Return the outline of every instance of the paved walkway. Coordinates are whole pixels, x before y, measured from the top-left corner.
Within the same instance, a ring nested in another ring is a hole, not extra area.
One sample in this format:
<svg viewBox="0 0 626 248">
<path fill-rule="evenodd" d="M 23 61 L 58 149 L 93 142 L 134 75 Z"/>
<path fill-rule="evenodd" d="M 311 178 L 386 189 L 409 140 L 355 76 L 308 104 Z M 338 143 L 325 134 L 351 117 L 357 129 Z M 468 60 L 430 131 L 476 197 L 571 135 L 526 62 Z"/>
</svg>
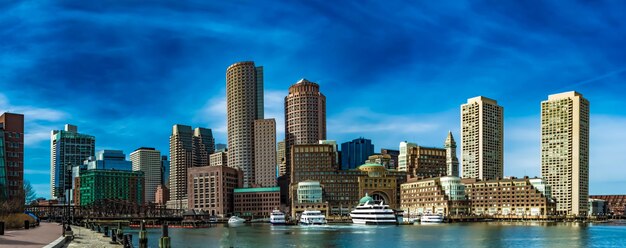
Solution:
<svg viewBox="0 0 626 248">
<path fill-rule="evenodd" d="M 109 237 L 103 237 L 103 233 L 98 233 L 89 229 L 81 227 L 75 226 L 71 226 L 74 233 L 75 238 L 70 243 L 68 247 L 69 248 L 97 247 L 101 247 L 106 248 L 111 247 L 115 247 L 119 248 L 121 245 L 110 244 L 111 238 Z"/>
<path fill-rule="evenodd" d="M 5 235 L 0 235 L 0 248 L 11 248 L 15 247 L 26 248 L 40 248 L 45 246 L 57 239 L 61 236 L 62 227 L 57 223 L 46 223 L 42 222 L 39 227 L 35 227 L 28 230 L 20 229 L 22 230 L 9 230 L 5 231 Z"/>
</svg>

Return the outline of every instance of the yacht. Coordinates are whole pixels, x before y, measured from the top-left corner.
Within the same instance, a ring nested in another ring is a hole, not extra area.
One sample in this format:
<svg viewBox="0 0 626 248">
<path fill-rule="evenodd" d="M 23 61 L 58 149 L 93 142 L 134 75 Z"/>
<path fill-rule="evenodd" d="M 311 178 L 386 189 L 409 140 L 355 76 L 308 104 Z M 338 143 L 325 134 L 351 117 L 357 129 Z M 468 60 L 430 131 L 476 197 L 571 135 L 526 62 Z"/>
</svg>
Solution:
<svg viewBox="0 0 626 248">
<path fill-rule="evenodd" d="M 420 218 L 420 222 L 425 223 L 442 223 L 444 219 L 443 215 L 439 214 L 425 213 Z"/>
<path fill-rule="evenodd" d="M 376 201 L 371 197 L 366 194 L 359 202 L 359 204 L 350 214 L 351 217 L 354 224 L 370 224 L 374 225 L 391 224 L 397 224 L 397 220 L 396 216 L 395 211 L 388 206 L 389 205 L 384 205 L 384 201 Z"/>
<path fill-rule="evenodd" d="M 314 210 L 305 210 L 301 215 L 299 222 L 302 225 L 323 225 L 327 223 L 325 216 L 320 212 L 322 211 Z"/>
<path fill-rule="evenodd" d="M 237 224 L 241 224 L 245 222 L 245 219 L 241 218 L 237 216 L 233 216 L 228 220 L 228 224 L 236 225 Z"/>
<path fill-rule="evenodd" d="M 285 225 L 286 223 L 285 214 L 279 210 L 273 210 L 271 214 L 270 215 L 270 223 L 273 225 Z"/>
</svg>

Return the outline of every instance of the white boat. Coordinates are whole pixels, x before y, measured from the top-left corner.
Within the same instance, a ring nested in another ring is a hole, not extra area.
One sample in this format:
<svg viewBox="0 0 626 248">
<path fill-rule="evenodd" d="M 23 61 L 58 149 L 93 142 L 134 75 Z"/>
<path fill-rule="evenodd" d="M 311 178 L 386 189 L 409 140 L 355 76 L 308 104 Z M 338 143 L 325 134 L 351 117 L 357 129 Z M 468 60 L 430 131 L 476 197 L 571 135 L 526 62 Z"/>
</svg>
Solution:
<svg viewBox="0 0 626 248">
<path fill-rule="evenodd" d="M 235 216 L 233 216 L 228 220 L 228 224 L 241 224 L 245 222 L 245 219 Z"/>
<path fill-rule="evenodd" d="M 435 214 L 428 213 L 424 214 L 420 217 L 420 222 L 425 223 L 442 223 L 444 219 L 443 215 L 439 214 Z"/>
<path fill-rule="evenodd" d="M 285 225 L 286 223 L 285 214 L 279 210 L 273 210 L 271 214 L 270 215 L 270 223 L 273 225 Z"/>
<path fill-rule="evenodd" d="M 304 225 L 323 225 L 327 223 L 325 216 L 320 212 L 322 211 L 314 210 L 305 210 L 301 215 L 300 217 L 299 224 Z"/>
<path fill-rule="evenodd" d="M 366 194 L 359 202 L 359 204 L 350 214 L 351 217 L 354 224 L 370 224 L 374 225 L 391 224 L 397 224 L 397 220 L 396 216 L 395 211 L 388 206 L 389 205 L 384 205 L 384 201 L 376 201 L 371 197 Z"/>
</svg>

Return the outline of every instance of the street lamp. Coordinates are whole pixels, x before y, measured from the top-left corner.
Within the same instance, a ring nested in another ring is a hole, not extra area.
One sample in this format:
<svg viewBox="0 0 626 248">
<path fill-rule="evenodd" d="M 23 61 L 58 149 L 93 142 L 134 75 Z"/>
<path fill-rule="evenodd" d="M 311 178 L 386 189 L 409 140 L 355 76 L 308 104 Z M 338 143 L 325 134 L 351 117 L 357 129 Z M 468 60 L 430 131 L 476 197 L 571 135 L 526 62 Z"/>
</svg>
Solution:
<svg viewBox="0 0 626 248">
<path fill-rule="evenodd" d="M 70 225 L 70 203 L 71 197 L 72 181 L 72 163 L 68 162 L 66 170 L 65 169 L 66 175 L 65 190 L 67 191 L 66 198 L 66 214 L 65 221 L 67 224 L 65 227 L 64 231 L 72 231 Z"/>
</svg>

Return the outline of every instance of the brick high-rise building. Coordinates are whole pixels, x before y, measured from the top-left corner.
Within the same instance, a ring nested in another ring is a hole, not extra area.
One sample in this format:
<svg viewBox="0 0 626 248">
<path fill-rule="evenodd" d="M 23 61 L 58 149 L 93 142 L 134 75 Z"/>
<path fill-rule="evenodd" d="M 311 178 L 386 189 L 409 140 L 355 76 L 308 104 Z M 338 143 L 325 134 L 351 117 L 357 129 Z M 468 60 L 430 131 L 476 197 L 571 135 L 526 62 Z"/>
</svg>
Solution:
<svg viewBox="0 0 626 248">
<path fill-rule="evenodd" d="M 255 159 L 255 165 L 254 169 L 255 173 L 255 185 L 262 187 L 272 187 L 276 186 L 276 123 L 274 119 L 265 119 L 261 120 L 255 120 L 254 125 L 254 147 L 255 151 L 254 155 Z"/>
<path fill-rule="evenodd" d="M 466 104 L 461 105 L 461 140 L 462 160 L 463 178 L 475 178 L 483 180 L 494 180 L 503 177 L 503 161 L 504 142 L 503 107 L 499 106 L 495 100 L 480 96 L 468 99 Z"/>
<path fill-rule="evenodd" d="M 222 217 L 226 217 L 234 212 L 234 196 L 233 189 L 242 187 L 242 174 L 240 170 L 224 166 L 204 166 L 202 167 L 194 167 L 189 169 L 188 184 L 189 185 L 188 192 L 189 197 L 188 202 L 189 209 L 202 209 L 207 211 L 210 215 Z"/>
<path fill-rule="evenodd" d="M 589 103 L 579 92 L 572 92 L 549 95 L 548 100 L 541 102 L 541 174 L 548 184 L 552 186 L 553 195 L 557 202 L 557 211 L 563 214 L 585 216 L 588 211 L 589 185 Z"/>
<path fill-rule="evenodd" d="M 258 119 L 263 119 L 264 114 L 263 109 L 263 67 L 256 67 L 254 62 L 249 61 L 247 62 L 240 62 L 233 64 L 227 68 L 226 77 L 228 140 L 228 160 L 229 166 L 238 168 L 242 170 L 244 177 L 244 187 L 248 187 L 255 183 L 254 158 L 254 121 Z"/>
<path fill-rule="evenodd" d="M 24 201 L 24 196 L 22 193 L 24 170 L 24 114 L 5 113 L 0 116 L 0 201 L 20 197 L 22 204 Z"/>
<path fill-rule="evenodd" d="M 161 152 L 153 148 L 142 147 L 137 149 L 130 154 L 130 159 L 132 163 L 132 171 L 142 171 L 144 174 L 144 198 L 146 203 L 155 201 L 155 196 L 158 186 L 162 185 L 162 177 Z"/>
</svg>

